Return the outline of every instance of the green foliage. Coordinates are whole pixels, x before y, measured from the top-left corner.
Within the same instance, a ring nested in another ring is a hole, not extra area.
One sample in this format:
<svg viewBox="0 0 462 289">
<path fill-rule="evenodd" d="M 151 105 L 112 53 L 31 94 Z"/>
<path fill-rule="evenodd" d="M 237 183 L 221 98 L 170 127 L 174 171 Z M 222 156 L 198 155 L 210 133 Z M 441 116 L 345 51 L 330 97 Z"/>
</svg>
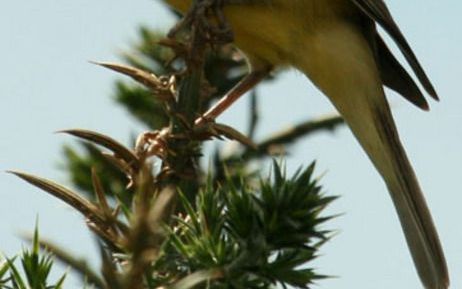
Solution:
<svg viewBox="0 0 462 289">
<path fill-rule="evenodd" d="M 338 117 L 304 122 L 255 144 L 253 136 L 258 126 L 257 94 L 253 92 L 250 110 L 249 138 L 226 125 L 213 122 L 194 123 L 215 98 L 222 96 L 245 75 L 246 62 L 232 46 L 210 43 L 214 37 L 204 38 L 201 32 L 208 34 L 206 22 L 194 17 L 182 25 L 192 25 L 195 29 L 183 28 L 177 37 L 166 39 L 161 32 L 140 28 L 140 42 L 128 53 L 123 56 L 128 65 L 105 63 L 96 64 L 133 78 L 136 82 L 116 81 L 114 99 L 150 132 L 141 135 L 128 147 L 105 135 L 81 129 L 67 130 L 62 132 L 79 138 L 78 148 L 68 146 L 64 148 L 65 167 L 77 192 L 43 178 L 20 172 L 12 173 L 68 204 L 83 216 L 100 244 L 102 267 L 101 272 L 93 272 L 86 263 L 50 242 L 42 242 L 63 262 L 67 264 L 87 282 L 97 288 L 125 289 L 251 288 L 265 289 L 277 286 L 307 288 L 316 280 L 325 277 L 311 269 L 310 262 L 316 258 L 319 247 L 328 240 L 329 232 L 321 227 L 330 218 L 322 215 L 323 209 L 336 198 L 324 195 L 314 175 L 314 164 L 288 178 L 283 169 L 274 161 L 271 177 L 263 178 L 260 169 L 255 169 L 255 159 L 269 158 L 272 150 L 291 143 L 315 131 L 334 128 L 343 121 Z M 46 282 L 53 262 L 49 255 L 39 257 L 37 232 L 31 252 L 27 251 L 20 256 L 25 277 L 20 274 L 13 259 L 8 259 L 0 268 L 0 289 L 61 288 L 64 277 L 51 286 Z M 229 138 L 241 143 L 239 148 L 224 156 L 220 148 L 210 157 L 202 146 L 205 140 Z M 210 167 L 201 168 L 199 158 L 204 156 L 214 159 Z"/>
<path fill-rule="evenodd" d="M 49 277 L 53 264 L 53 256 L 48 251 L 42 252 L 40 248 L 38 230 L 37 226 L 36 228 L 32 242 L 32 249 L 24 249 L 18 257 L 5 259 L 0 265 L 0 289 L 62 289 L 65 276 L 64 275 L 56 281 L 50 284 Z M 20 268 L 16 262 L 19 258 Z"/>
<path fill-rule="evenodd" d="M 152 96 L 151 92 L 141 87 L 132 85 L 122 81 L 116 81 L 116 100 L 129 110 L 130 114 L 134 116 L 139 121 L 150 128 L 154 129 L 168 125 L 168 119 L 159 101 Z"/>
<path fill-rule="evenodd" d="M 181 202 L 186 209 L 186 213 L 176 218 L 178 225 L 173 228 L 164 246 L 165 250 L 161 257 L 153 264 L 156 272 L 170 272 L 164 276 L 152 276 L 150 283 L 153 289 L 190 272 L 213 271 L 221 277 L 207 284 L 207 288 L 267 288 L 276 284 L 306 289 L 311 282 L 322 277 L 309 268 L 301 266 L 316 258 L 316 249 L 327 239 L 328 232 L 321 229 L 320 225 L 329 218 L 319 218 L 319 214 L 334 198 L 324 196 L 313 177 L 314 164 L 289 179 L 283 176 L 281 169 L 275 162 L 272 179 L 262 179 L 259 186 L 253 188 L 244 183 L 239 186 L 223 189 L 222 187 L 214 188 L 211 182 L 199 192 L 194 203 L 190 203 L 187 198 L 181 196 Z"/>
<path fill-rule="evenodd" d="M 79 144 L 80 148 L 76 149 L 70 146 L 64 147 L 65 167 L 69 174 L 73 184 L 81 191 L 91 196 L 93 192 L 89 175 L 91 168 L 95 168 L 105 176 L 100 177 L 104 187 L 117 196 L 123 199 L 126 203 L 130 201 L 130 194 L 124 194 L 124 178 L 120 171 L 114 168 L 100 153 L 94 145 L 84 142 Z M 152 90 L 133 82 L 119 80 L 115 84 L 114 98 L 118 104 L 127 109 L 130 114 L 143 125 L 153 130 L 160 129 L 168 125 L 169 117 L 165 105 Z M 236 57 L 236 51 L 230 47 L 208 53 L 205 61 L 204 72 L 209 83 L 208 88 L 208 97 L 204 99 L 202 104 L 205 108 L 210 101 L 222 95 L 239 81 L 245 73 L 245 63 L 243 57 Z M 134 45 L 133 50 L 123 55 L 124 60 L 134 67 L 146 70 L 156 74 L 172 73 L 175 62 L 171 63 L 174 58 L 172 50 L 164 46 L 157 44 L 165 38 L 165 34 L 155 30 L 151 30 L 142 26 L 139 31 L 140 39 L 139 43 Z M 196 153 L 201 156 L 201 151 Z M 179 75 L 180 80 L 183 75 Z"/>
</svg>

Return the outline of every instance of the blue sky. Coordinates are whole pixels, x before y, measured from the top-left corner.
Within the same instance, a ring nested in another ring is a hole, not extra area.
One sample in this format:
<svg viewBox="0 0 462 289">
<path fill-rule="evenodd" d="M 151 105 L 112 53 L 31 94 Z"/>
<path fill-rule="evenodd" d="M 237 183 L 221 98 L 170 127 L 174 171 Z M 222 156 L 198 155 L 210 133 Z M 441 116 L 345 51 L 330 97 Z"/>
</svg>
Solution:
<svg viewBox="0 0 462 289">
<path fill-rule="evenodd" d="M 19 169 L 67 183 L 66 175 L 60 170 L 61 146 L 74 142 L 69 137 L 53 134 L 55 130 L 77 127 L 97 130 L 126 142 L 130 133 L 140 133 L 143 129 L 111 100 L 113 82 L 118 76 L 88 63 L 89 60 L 113 61 L 137 39 L 137 27 L 142 24 L 163 29 L 172 24 L 172 18 L 157 0 L 118 1 L 102 0 L 83 0 L 71 1 L 43 0 L 38 1 L 2 1 L 0 5 L 0 52 L 2 67 L 0 82 L 0 171 Z M 462 99 L 458 86 L 462 81 L 462 39 L 460 13 L 462 6 L 460 1 L 388 0 L 388 5 L 439 92 L 441 103 L 431 102 L 431 113 L 421 112 L 395 95 L 389 94 L 403 142 L 413 163 L 430 206 L 446 252 L 454 288 L 462 287 L 462 209 L 462 111 Z M 338 234 L 322 251 L 323 255 L 315 264 L 319 272 L 339 277 L 319 282 L 319 288 L 420 288 L 399 224 L 384 184 L 347 129 L 342 129 L 332 133 L 323 133 L 297 144 L 287 162 L 289 170 L 317 159 L 318 171 L 327 192 L 343 196 L 330 208 L 330 213 L 345 213 L 330 223 L 329 228 L 338 230 Z M 38 214 L 42 235 L 55 240 L 78 254 L 95 260 L 95 246 L 80 217 L 60 202 L 5 173 L 0 173 L 0 233 L 0 251 L 11 255 L 22 247 L 16 236 L 18 232 L 31 230 Z M 264 126 L 260 131 L 261 137 L 292 122 L 333 112 L 332 106 L 298 71 L 287 71 L 279 81 L 259 88 Z M 240 129 L 244 129 L 246 101 L 244 97 L 220 119 Z M 71 280 L 70 287 L 80 285 Z M 291 94 L 283 94 L 289 88 Z"/>
</svg>

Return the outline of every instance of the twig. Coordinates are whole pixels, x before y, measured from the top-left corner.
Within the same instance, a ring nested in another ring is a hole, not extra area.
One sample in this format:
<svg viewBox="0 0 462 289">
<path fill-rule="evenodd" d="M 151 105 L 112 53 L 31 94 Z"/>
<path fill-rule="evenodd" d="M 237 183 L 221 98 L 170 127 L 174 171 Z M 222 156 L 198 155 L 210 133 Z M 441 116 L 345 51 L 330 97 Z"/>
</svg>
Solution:
<svg viewBox="0 0 462 289">
<path fill-rule="evenodd" d="M 250 96 L 250 109 L 249 113 L 250 117 L 248 133 L 248 138 L 252 140 L 254 139 L 256 129 L 259 121 L 258 104 L 257 94 L 256 94 L 255 90 L 253 90 Z"/>
<path fill-rule="evenodd" d="M 288 144 L 292 143 L 301 138 L 309 135 L 315 132 L 326 130 L 332 131 L 333 130 L 344 123 L 344 121 L 342 117 L 338 115 L 333 116 L 329 116 L 316 120 L 310 120 L 300 123 L 289 128 L 274 134 L 265 140 L 257 144 L 257 149 L 255 150 L 247 149 L 242 155 L 243 159 L 259 158 L 265 156 L 269 150 L 272 146 Z"/>
</svg>

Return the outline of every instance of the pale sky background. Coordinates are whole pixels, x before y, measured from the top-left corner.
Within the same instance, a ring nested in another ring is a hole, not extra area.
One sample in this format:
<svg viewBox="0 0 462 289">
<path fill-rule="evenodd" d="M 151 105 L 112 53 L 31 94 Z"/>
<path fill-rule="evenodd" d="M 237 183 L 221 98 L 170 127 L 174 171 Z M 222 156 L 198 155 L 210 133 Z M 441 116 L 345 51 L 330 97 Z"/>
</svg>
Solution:
<svg viewBox="0 0 462 289">
<path fill-rule="evenodd" d="M 119 59 L 117 55 L 137 40 L 137 27 L 142 24 L 159 28 L 168 28 L 172 23 L 172 18 L 157 0 L 75 0 L 7 1 L 0 2 L 0 56 L 1 60 L 0 101 L 0 251 L 9 255 L 16 253 L 23 246 L 16 236 L 18 232 L 32 230 L 38 214 L 41 234 L 52 239 L 81 256 L 97 261 L 97 252 L 92 238 L 86 231 L 82 218 L 57 200 L 4 172 L 9 169 L 19 169 L 69 184 L 65 174 L 60 170 L 61 146 L 75 141 L 68 136 L 52 134 L 56 130 L 76 127 L 97 130 L 127 143 L 129 133 L 139 133 L 144 129 L 112 102 L 113 82 L 119 76 L 87 63 L 88 60 L 113 61 Z M 441 103 L 431 102 L 432 111 L 425 114 L 394 95 L 390 98 L 403 141 L 425 192 L 443 243 L 452 279 L 452 288 L 462 288 L 462 98 L 458 86 L 462 81 L 462 2 L 454 0 L 389 0 L 387 3 L 436 87 L 441 98 Z M 331 214 L 346 213 L 328 224 L 329 228 L 339 230 L 339 234 L 323 248 L 321 256 L 315 265 L 320 273 L 339 276 L 333 279 L 321 280 L 317 288 L 341 289 L 352 288 L 422 288 L 419 283 L 396 216 L 384 184 L 347 129 L 341 129 L 332 134 L 320 134 L 296 145 L 287 163 L 290 171 L 317 158 L 319 174 L 325 173 L 322 182 L 327 192 L 341 196 L 329 210 Z M 333 108 L 309 83 L 299 72 L 288 71 L 278 82 L 260 88 L 263 127 L 260 132 L 262 136 L 292 122 L 332 112 Z M 248 100 L 244 98 L 219 120 L 243 130 Z M 70 278 L 67 288 L 80 288 L 80 284 Z"/>
</svg>

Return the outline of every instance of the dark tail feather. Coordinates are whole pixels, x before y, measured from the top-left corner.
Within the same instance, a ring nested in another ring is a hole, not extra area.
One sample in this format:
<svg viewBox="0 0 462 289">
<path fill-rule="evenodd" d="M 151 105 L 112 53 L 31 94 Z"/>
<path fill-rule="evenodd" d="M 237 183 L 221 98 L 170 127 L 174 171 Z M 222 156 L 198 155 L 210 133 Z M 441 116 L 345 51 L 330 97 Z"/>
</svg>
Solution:
<svg viewBox="0 0 462 289">
<path fill-rule="evenodd" d="M 449 286 L 448 272 L 442 248 L 429 210 L 413 170 L 401 144 L 392 118 L 389 109 L 385 110 L 381 107 L 376 107 L 374 115 L 378 118 L 374 121 L 384 143 L 384 153 L 388 155 L 391 161 L 392 171 L 381 171 L 383 177 L 387 185 L 392 198 L 404 231 L 406 239 L 419 275 L 427 289 L 445 289 Z"/>
</svg>

